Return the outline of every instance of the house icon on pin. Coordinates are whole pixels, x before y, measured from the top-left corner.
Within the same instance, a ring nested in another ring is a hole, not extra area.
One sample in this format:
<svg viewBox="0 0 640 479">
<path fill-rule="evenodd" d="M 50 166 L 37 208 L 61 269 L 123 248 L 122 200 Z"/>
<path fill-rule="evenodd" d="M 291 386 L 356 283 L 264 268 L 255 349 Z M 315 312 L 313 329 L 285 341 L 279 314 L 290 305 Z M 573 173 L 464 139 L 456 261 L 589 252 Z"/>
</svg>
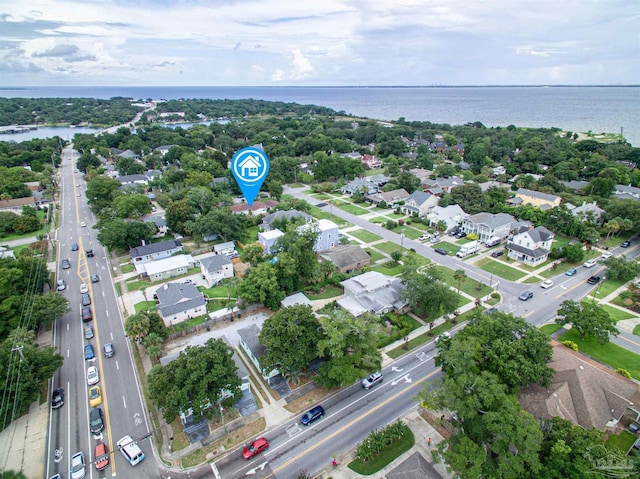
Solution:
<svg viewBox="0 0 640 479">
<path fill-rule="evenodd" d="M 259 176 L 259 170 L 262 166 L 259 157 L 249 156 L 239 164 L 239 168 L 243 177 L 247 178 L 251 178 Z"/>
</svg>

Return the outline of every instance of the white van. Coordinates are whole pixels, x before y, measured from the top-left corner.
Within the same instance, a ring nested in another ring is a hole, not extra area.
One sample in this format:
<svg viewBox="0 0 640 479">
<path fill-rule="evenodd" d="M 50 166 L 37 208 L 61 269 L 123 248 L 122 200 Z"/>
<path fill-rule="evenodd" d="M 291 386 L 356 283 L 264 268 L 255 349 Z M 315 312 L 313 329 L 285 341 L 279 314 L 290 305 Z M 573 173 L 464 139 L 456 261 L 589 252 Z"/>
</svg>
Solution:
<svg viewBox="0 0 640 479">
<path fill-rule="evenodd" d="M 133 440 L 131 436 L 127 435 L 117 441 L 117 445 L 120 450 L 129 463 L 134 466 L 143 461 L 145 457 L 143 451 L 139 447 Z"/>
</svg>

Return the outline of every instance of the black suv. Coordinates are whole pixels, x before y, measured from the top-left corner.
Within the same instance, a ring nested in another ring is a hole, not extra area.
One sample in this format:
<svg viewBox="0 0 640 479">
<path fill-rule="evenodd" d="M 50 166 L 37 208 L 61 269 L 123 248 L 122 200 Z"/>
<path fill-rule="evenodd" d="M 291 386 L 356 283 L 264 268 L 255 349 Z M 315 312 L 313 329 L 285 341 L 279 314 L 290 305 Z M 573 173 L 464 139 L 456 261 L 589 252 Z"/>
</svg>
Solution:
<svg viewBox="0 0 640 479">
<path fill-rule="evenodd" d="M 83 306 L 87 306 L 91 305 L 91 299 L 89 293 L 83 293 L 82 296 L 82 304 Z"/>
<path fill-rule="evenodd" d="M 495 258 L 503 255 L 504 253 L 504 252 L 500 250 L 496 250 L 491 253 L 491 256 Z"/>
<path fill-rule="evenodd" d="M 94 253 L 92 249 L 88 249 L 90 250 L 86 250 L 86 253 L 87 257 L 94 257 Z"/>
<path fill-rule="evenodd" d="M 101 408 L 92 408 L 90 412 L 90 427 L 91 433 L 95 434 L 99 434 L 104 428 L 103 416 Z"/>
<path fill-rule="evenodd" d="M 52 396 L 51 405 L 52 409 L 57 409 L 63 406 L 64 404 L 64 390 L 61 388 L 57 388 L 52 392 Z"/>
<path fill-rule="evenodd" d="M 587 283 L 591 285 L 594 285 L 598 283 L 601 279 L 601 277 L 599 276 L 592 276 L 587 279 Z"/>
<path fill-rule="evenodd" d="M 312 423 L 318 419 L 323 417 L 325 412 L 322 406 L 317 406 L 305 413 L 301 418 L 301 423 L 306 426 L 310 425 Z"/>
</svg>

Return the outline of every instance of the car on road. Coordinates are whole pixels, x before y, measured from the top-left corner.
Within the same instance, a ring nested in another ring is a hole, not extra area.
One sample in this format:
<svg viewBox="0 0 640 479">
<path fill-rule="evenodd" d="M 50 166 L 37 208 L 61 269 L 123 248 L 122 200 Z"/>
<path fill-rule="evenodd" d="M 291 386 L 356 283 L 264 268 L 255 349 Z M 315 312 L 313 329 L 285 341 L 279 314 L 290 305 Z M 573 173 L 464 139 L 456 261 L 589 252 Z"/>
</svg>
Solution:
<svg viewBox="0 0 640 479">
<path fill-rule="evenodd" d="M 86 223 L 85 222 L 81 222 L 80 225 L 82 227 L 86 227 Z"/>
<path fill-rule="evenodd" d="M 103 347 L 105 357 L 108 358 L 114 356 L 115 352 L 112 343 L 106 343 Z"/>
<path fill-rule="evenodd" d="M 547 279 L 541 283 L 541 287 L 544 289 L 550 288 L 554 284 L 553 280 L 549 279 Z"/>
<path fill-rule="evenodd" d="M 451 336 L 450 332 L 446 331 L 436 337 L 435 342 L 437 343 L 443 340 L 447 340 L 451 338 Z"/>
<path fill-rule="evenodd" d="M 607 251 L 601 255 L 601 259 L 606 260 L 610 258 L 610 257 L 614 255 L 611 252 Z"/>
<path fill-rule="evenodd" d="M 81 294 L 89 293 L 88 292 L 88 286 L 87 288 L 86 284 L 82 283 L 80 286 L 80 290 Z"/>
<path fill-rule="evenodd" d="M 307 412 L 302 416 L 300 421 L 302 425 L 307 426 L 324 416 L 325 412 L 322 406 L 316 406 Z"/>
<path fill-rule="evenodd" d="M 66 289 L 66 282 L 62 279 L 61 279 L 57 281 L 56 291 L 62 291 Z"/>
<path fill-rule="evenodd" d="M 496 250 L 491 253 L 492 258 L 493 257 L 496 258 L 501 256 L 505 254 L 504 253 L 502 250 Z"/>
<path fill-rule="evenodd" d="M 102 403 L 101 390 L 99 386 L 94 386 L 89 389 L 88 395 L 89 397 L 89 403 L 91 407 L 96 407 L 100 405 Z"/>
<path fill-rule="evenodd" d="M 495 307 L 491 307 L 483 311 L 483 314 L 488 315 L 490 315 L 498 311 L 499 310 Z"/>
<path fill-rule="evenodd" d="M 242 454 L 245 459 L 250 459 L 256 455 L 268 449 L 269 444 L 266 438 L 262 437 L 257 439 L 245 447 Z"/>
<path fill-rule="evenodd" d="M 443 255 L 447 255 L 448 253 L 449 252 L 445 249 L 441 248 L 435 248 L 434 251 L 439 254 Z"/>
<path fill-rule="evenodd" d="M 95 435 L 98 434 L 104 430 L 104 426 L 103 415 L 101 408 L 97 407 L 91 409 L 89 418 L 90 426 L 91 433 Z"/>
<path fill-rule="evenodd" d="M 105 444 L 100 442 L 95 446 L 94 455 L 95 458 L 94 463 L 96 470 L 101 471 L 105 469 L 109 465 L 110 457 L 108 448 Z"/>
<path fill-rule="evenodd" d="M 90 307 L 87 306 L 82 308 L 81 317 L 83 322 L 87 322 L 92 320 L 93 319 L 92 315 L 92 311 Z"/>
<path fill-rule="evenodd" d="M 527 301 L 529 299 L 533 297 L 533 292 L 531 291 L 524 291 L 519 295 L 519 299 L 523 301 Z"/>
<path fill-rule="evenodd" d="M 315 205 L 315 206 L 319 208 L 321 208 L 327 206 L 327 203 L 323 202 L 321 202 Z"/>
<path fill-rule="evenodd" d="M 79 247 L 78 243 L 74 243 L 76 242 L 72 243 L 71 248 L 72 251 L 76 251 L 80 248 Z"/>
<path fill-rule="evenodd" d="M 88 249 L 90 250 L 86 250 L 86 253 L 87 257 L 94 257 L 94 253 L 92 249 Z"/>
<path fill-rule="evenodd" d="M 595 276 L 591 276 L 587 279 L 587 283 L 591 285 L 594 285 L 600 282 L 601 278 L 602 277 L 598 276 L 594 275 Z"/>
<path fill-rule="evenodd" d="M 84 338 L 87 340 L 89 340 L 93 338 L 94 336 L 94 332 L 92 326 L 85 326 L 84 329 Z"/>
<path fill-rule="evenodd" d="M 100 379 L 99 377 L 99 373 L 97 367 L 93 366 L 90 366 L 87 370 L 87 379 L 88 385 L 94 385 L 98 383 Z"/>
<path fill-rule="evenodd" d="M 82 195 L 80 193 L 76 193 L 76 196 L 79 197 Z"/>
<path fill-rule="evenodd" d="M 620 247 L 624 248 L 628 248 L 631 244 L 631 242 L 627 240 L 625 241 L 623 241 L 620 245 Z"/>
<path fill-rule="evenodd" d="M 82 296 L 82 304 L 83 306 L 87 306 L 91 305 L 91 299 L 89 294 L 87 293 L 83 293 Z"/>
<path fill-rule="evenodd" d="M 52 393 L 51 404 L 52 409 L 57 409 L 63 406 L 64 404 L 64 389 L 60 388 L 56 388 L 58 389 L 54 389 Z"/>
<path fill-rule="evenodd" d="M 70 269 L 71 265 L 71 264 L 69 259 L 63 259 L 61 263 L 61 264 L 62 269 Z"/>
<path fill-rule="evenodd" d="M 84 346 L 84 359 L 87 360 L 91 360 L 95 358 L 95 355 L 93 347 L 91 344 L 89 344 Z"/>
<path fill-rule="evenodd" d="M 582 265 L 585 267 L 589 268 L 595 266 L 597 263 L 596 259 L 589 259 Z"/>
<path fill-rule="evenodd" d="M 426 241 L 430 239 L 431 239 L 432 236 L 429 234 L 423 234 L 417 239 L 420 241 Z"/>
<path fill-rule="evenodd" d="M 96 274 L 92 274 L 91 277 L 91 281 L 92 283 L 96 283 L 100 281 L 100 279 L 98 275 Z"/>
<path fill-rule="evenodd" d="M 361 383 L 364 389 L 369 389 L 375 385 L 382 382 L 383 380 L 383 375 L 380 371 L 376 371 L 378 372 L 371 373 L 367 378 L 363 379 Z"/>
<path fill-rule="evenodd" d="M 576 275 L 577 273 L 577 269 L 575 268 L 571 268 L 565 272 L 565 275 L 570 276 Z"/>
<path fill-rule="evenodd" d="M 81 479 L 85 477 L 85 463 L 84 456 L 83 452 L 78 452 L 72 456 L 71 461 L 71 479 Z"/>
</svg>

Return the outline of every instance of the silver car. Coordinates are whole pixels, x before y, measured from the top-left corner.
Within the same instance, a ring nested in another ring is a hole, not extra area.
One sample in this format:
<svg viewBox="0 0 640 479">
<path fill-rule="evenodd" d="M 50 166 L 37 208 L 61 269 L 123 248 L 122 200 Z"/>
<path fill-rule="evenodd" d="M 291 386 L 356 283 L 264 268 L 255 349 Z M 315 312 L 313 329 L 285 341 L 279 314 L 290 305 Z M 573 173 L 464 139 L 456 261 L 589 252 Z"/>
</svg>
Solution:
<svg viewBox="0 0 640 479">
<path fill-rule="evenodd" d="M 81 479 L 85 477 L 85 464 L 84 455 L 81 451 L 72 456 L 71 461 L 71 479 Z"/>
<path fill-rule="evenodd" d="M 361 383 L 364 389 L 369 389 L 375 385 L 382 382 L 383 380 L 383 374 L 379 371 L 377 372 L 371 373 L 367 378 L 363 379 Z"/>
</svg>

